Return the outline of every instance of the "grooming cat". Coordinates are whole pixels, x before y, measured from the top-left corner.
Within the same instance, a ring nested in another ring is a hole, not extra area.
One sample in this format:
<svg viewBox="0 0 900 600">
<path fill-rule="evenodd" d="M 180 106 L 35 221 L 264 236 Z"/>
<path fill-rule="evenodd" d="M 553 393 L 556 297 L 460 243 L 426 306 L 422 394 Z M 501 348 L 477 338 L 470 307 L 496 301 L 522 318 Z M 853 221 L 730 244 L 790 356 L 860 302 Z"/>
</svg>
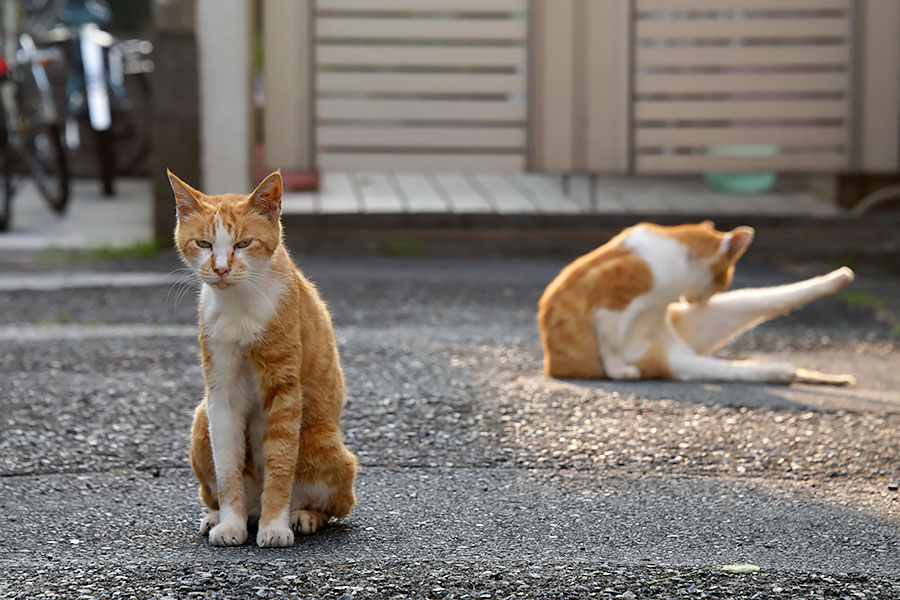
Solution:
<svg viewBox="0 0 900 600">
<path fill-rule="evenodd" d="M 344 385 L 331 317 L 315 286 L 296 268 L 282 242 L 280 217 L 282 188 L 281 172 L 271 174 L 250 194 L 204 195 L 168 172 L 178 211 L 174 240 L 182 258 L 202 281 L 199 303 L 200 342 L 206 393 L 195 412 L 191 435 L 191 464 L 199 482 L 200 498 L 210 511 L 200 525 L 212 545 L 239 545 L 246 542 L 248 518 L 259 521 L 257 544 L 263 547 L 292 546 L 295 532 L 312 533 L 333 517 L 344 517 L 355 503 L 353 483 L 357 468 L 357 458 L 344 446 L 338 426 L 344 399 Z"/>
<path fill-rule="evenodd" d="M 735 264 L 751 242 L 755 231 L 743 226 L 728 232 L 718 232 L 710 221 L 670 227 L 644 223 L 628 228 L 604 245 L 572 262 L 548 285 L 539 302 L 538 320 L 544 352 L 544 371 L 549 375 L 562 378 L 604 378 L 623 380 L 658 378 L 682 380 L 726 380 L 789 383 L 800 382 L 842 385 L 855 383 L 851 375 L 828 375 L 794 367 L 790 364 L 724 360 L 707 356 L 743 332 L 771 318 L 791 312 L 813 300 L 841 289 L 853 280 L 853 272 L 846 266 L 826 275 L 788 285 L 723 292 L 731 282 Z"/>
</svg>

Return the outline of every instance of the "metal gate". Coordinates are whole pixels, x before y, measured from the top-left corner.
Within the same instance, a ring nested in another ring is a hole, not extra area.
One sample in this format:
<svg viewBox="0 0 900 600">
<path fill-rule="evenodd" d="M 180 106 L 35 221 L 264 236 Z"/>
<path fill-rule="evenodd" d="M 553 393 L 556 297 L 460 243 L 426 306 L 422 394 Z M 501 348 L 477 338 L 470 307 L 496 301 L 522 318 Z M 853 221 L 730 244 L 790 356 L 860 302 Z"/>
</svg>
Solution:
<svg viewBox="0 0 900 600">
<path fill-rule="evenodd" d="M 523 170 L 525 165 L 527 124 L 527 0 L 315 0 L 315 138 L 317 167 L 326 169 Z"/>
<path fill-rule="evenodd" d="M 693 172 L 765 169 L 812 171 L 845 169 L 850 149 L 853 0 L 634 0 L 632 142 L 634 171 L 638 173 L 663 172 Z"/>
</svg>

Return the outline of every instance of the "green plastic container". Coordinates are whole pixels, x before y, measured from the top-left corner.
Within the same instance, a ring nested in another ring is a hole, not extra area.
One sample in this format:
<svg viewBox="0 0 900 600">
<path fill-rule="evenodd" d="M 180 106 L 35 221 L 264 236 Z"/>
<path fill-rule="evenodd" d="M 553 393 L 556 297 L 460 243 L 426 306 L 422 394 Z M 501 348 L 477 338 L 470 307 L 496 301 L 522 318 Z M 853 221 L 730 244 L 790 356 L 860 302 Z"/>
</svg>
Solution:
<svg viewBox="0 0 900 600">
<path fill-rule="evenodd" d="M 776 181 L 776 173 L 769 171 L 759 171 L 757 172 L 714 172 L 705 174 L 705 179 L 709 187 L 718 191 L 731 193 L 752 194 L 764 193 L 772 190 Z M 779 153 L 779 147 L 768 145 L 730 145 L 728 146 L 714 146 L 709 149 L 709 154 L 720 156 L 773 156 Z"/>
</svg>

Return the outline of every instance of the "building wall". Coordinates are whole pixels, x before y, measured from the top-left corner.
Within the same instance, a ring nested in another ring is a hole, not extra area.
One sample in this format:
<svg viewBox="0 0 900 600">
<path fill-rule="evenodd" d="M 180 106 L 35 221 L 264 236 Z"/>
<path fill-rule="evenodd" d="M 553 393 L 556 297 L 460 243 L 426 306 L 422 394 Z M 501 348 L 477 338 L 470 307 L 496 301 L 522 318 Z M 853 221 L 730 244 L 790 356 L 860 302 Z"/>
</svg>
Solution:
<svg viewBox="0 0 900 600">
<path fill-rule="evenodd" d="M 632 173 L 635 169 L 634 150 L 635 10 L 667 9 L 672 3 L 662 0 L 529 0 L 529 29 L 527 166 L 529 170 L 552 172 Z M 828 171 L 893 172 L 900 170 L 900 2 L 880 0 L 797 0 L 802 7 L 846 12 L 847 43 L 829 50 L 834 54 L 844 52 L 851 67 L 847 72 L 851 83 L 844 103 L 845 135 L 839 139 L 828 132 L 809 130 L 810 140 L 837 148 L 815 168 Z M 249 170 L 250 122 L 238 122 L 251 108 L 247 75 L 233 65 L 249 64 L 249 44 L 233 42 L 249 39 L 248 21 L 238 18 L 248 12 L 248 0 L 198 0 L 204 119 L 204 179 L 214 186 L 235 188 Z M 267 163 L 301 169 L 315 166 L 315 116 L 312 104 L 315 58 L 310 50 L 315 39 L 309 1 L 268 0 L 265 6 L 268 104 L 266 118 Z M 758 8 L 784 9 L 777 0 L 673 0 L 678 4 L 701 10 Z M 704 162 L 684 154 L 679 164 L 707 166 L 736 162 L 728 157 L 714 156 Z M 813 164 L 801 156 L 783 162 L 783 166 L 804 171 Z M 756 158 L 753 163 L 779 169 L 779 158 Z M 820 26 L 806 18 L 812 35 L 830 27 L 825 18 Z M 792 134 L 778 134 L 779 144 L 804 142 Z M 215 104 L 226 93 L 233 94 L 225 106 Z M 682 29 L 706 35 L 690 22 Z M 752 131 L 748 139 L 761 138 L 762 132 Z M 651 30 L 665 28 L 665 22 L 652 24 Z M 298 34 L 285 42 L 285 34 L 293 30 Z M 243 151 L 235 147 L 241 139 L 247 144 Z M 243 85 L 244 97 L 232 93 Z M 646 164 L 667 162 L 665 156 Z M 782 19 L 782 33 L 791 19 Z M 788 100 L 780 106 L 794 108 Z"/>
</svg>

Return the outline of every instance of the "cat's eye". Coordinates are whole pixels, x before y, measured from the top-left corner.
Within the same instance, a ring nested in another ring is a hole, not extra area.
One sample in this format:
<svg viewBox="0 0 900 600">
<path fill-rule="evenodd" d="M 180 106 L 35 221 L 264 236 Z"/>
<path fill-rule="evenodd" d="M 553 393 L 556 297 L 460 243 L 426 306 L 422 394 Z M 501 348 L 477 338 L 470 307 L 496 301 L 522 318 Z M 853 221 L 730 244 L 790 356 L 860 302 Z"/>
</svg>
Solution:
<svg viewBox="0 0 900 600">
<path fill-rule="evenodd" d="M 203 240 L 199 240 L 199 239 L 194 242 L 200 247 L 206 249 L 212 248 L 212 244 L 210 242 Z"/>
<path fill-rule="evenodd" d="M 236 249 L 245 248 L 251 244 L 252 240 L 253 239 L 247 239 L 239 242 L 234 246 Z"/>
</svg>

